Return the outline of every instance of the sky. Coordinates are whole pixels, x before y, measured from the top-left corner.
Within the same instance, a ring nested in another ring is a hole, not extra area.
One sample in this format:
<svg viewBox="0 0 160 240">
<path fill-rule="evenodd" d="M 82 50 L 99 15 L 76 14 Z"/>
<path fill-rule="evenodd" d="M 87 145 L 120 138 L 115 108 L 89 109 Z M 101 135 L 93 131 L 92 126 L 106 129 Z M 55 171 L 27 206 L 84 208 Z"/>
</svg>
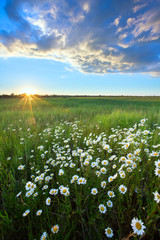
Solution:
<svg viewBox="0 0 160 240">
<path fill-rule="evenodd" d="M 160 0 L 70 0 L 0 0 L 0 94 L 7 93 L 20 93 L 26 88 L 30 88 L 35 89 L 36 93 L 42 94 L 103 95 L 160 95 Z"/>
</svg>

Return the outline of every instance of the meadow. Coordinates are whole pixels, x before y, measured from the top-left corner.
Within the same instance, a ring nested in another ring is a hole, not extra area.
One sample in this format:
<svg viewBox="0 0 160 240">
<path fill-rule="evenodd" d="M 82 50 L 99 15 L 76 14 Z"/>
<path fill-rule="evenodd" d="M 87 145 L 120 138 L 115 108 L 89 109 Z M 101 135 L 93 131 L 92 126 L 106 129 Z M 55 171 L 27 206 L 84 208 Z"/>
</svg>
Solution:
<svg viewBox="0 0 160 240">
<path fill-rule="evenodd" d="M 46 239 L 71 240 L 136 239 L 152 240 L 160 238 L 160 205 L 160 187 L 159 183 L 160 171 L 160 97 L 96 97 L 76 98 L 72 97 L 42 98 L 33 98 L 29 97 L 24 100 L 17 98 L 0 99 L 0 234 L 0 239 L 5 240 L 12 239 L 21 240 Z"/>
</svg>

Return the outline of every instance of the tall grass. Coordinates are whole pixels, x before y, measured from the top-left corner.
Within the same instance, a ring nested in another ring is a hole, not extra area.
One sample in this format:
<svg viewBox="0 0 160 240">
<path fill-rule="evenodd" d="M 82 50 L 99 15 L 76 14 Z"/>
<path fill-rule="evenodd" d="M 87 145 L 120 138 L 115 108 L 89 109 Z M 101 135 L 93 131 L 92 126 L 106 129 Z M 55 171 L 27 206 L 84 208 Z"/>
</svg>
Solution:
<svg viewBox="0 0 160 240">
<path fill-rule="evenodd" d="M 112 228 L 114 235 L 112 239 L 140 239 L 158 239 L 160 233 L 158 229 L 159 223 L 159 205 L 154 199 L 153 192 L 159 191 L 159 177 L 155 175 L 155 162 L 158 158 L 152 156 L 153 150 L 159 154 L 159 147 L 153 148 L 159 144 L 159 131 L 156 124 L 160 122 L 160 98 L 142 97 L 144 98 L 105 97 L 107 98 L 49 98 L 32 101 L 32 112 L 28 103 L 20 102 L 20 99 L 0 99 L 0 187 L 0 203 L 1 207 L 0 214 L 0 239 L 6 240 L 11 239 L 39 239 L 46 230 L 49 239 L 93 239 L 106 239 L 104 230 L 108 227 Z M 45 172 L 45 166 L 51 169 L 48 174 L 54 173 L 53 179 L 48 183 L 43 180 L 36 183 L 38 196 L 25 197 L 26 191 L 25 186 L 28 181 L 35 182 L 30 176 Z M 133 143 L 127 149 L 121 148 L 119 136 L 126 139 L 126 127 L 130 133 L 134 124 L 145 118 L 148 119 L 145 126 L 137 126 L 134 131 L 141 130 L 141 137 L 136 137 L 134 141 L 140 142 L 137 148 Z M 134 152 L 138 148 L 142 149 L 135 159 L 136 168 L 129 172 L 128 167 L 124 167 L 126 178 L 121 178 L 117 170 L 121 168 L 122 164 L 119 160 L 121 157 Z M 133 230 L 130 223 L 134 217 L 142 220 L 146 227 L 144 236 L 133 235 Z M 41 189 L 44 185 L 57 189 L 61 185 L 69 188 L 70 193 L 68 197 L 59 193 L 53 197 L 48 192 Z M 101 213 L 98 208 L 100 204 L 105 204 L 109 199 L 113 201 L 113 208 L 108 208 L 105 214 Z M 86 178 L 87 184 L 79 185 L 75 182 L 71 184 L 71 180 L 74 175 Z M 96 173 L 103 167 L 102 163 L 105 159 L 109 161 L 106 174 L 102 174 L 98 177 Z M 88 165 L 84 166 L 85 159 L 81 160 L 80 149 L 92 157 Z M 124 195 L 119 192 L 118 188 L 122 183 L 127 187 L 127 191 Z M 59 224 L 59 232 L 54 234 L 51 231 L 51 226 Z M 108 153 L 103 147 L 105 143 L 110 145 L 113 153 Z M 103 140 L 101 144 L 93 142 L 100 134 Z M 96 159 L 100 161 L 96 169 L 90 166 Z M 65 161 L 76 164 L 76 167 L 65 167 Z M 90 193 L 92 188 L 98 188 L 98 194 L 94 196 Z M 112 199 L 107 194 L 109 190 L 114 191 L 116 196 Z M 108 177 L 118 174 L 114 181 L 109 184 Z M 48 196 L 52 199 L 51 205 L 47 206 L 45 201 Z M 58 152 L 69 160 L 63 160 L 56 157 Z M 36 210 L 43 209 L 42 216 L 36 216 Z M 142 133 L 146 128 L 151 132 L 146 137 Z M 29 208 L 30 212 L 25 218 L 21 215 Z M 56 165 L 46 162 L 51 158 L 56 161 Z M 108 182 L 104 190 L 101 186 L 102 181 Z M 64 169 L 64 176 L 59 176 L 59 169 Z M 113 134 L 117 135 L 110 141 L 108 137 Z M 25 165 L 23 170 L 18 170 L 19 165 Z M 78 153 L 75 157 L 72 153 L 73 149 Z M 109 159 L 114 155 L 118 158 L 114 160 Z M 42 151 L 37 148 L 42 145 L 44 147 Z M 145 148 L 149 149 L 149 153 L 144 152 Z M 91 144 L 85 144 L 88 138 Z M 66 152 L 68 143 L 70 152 Z M 16 195 L 20 192 L 22 192 L 17 198 Z M 146 142 L 142 143 L 143 138 Z M 7 160 L 8 156 L 12 158 Z"/>
</svg>

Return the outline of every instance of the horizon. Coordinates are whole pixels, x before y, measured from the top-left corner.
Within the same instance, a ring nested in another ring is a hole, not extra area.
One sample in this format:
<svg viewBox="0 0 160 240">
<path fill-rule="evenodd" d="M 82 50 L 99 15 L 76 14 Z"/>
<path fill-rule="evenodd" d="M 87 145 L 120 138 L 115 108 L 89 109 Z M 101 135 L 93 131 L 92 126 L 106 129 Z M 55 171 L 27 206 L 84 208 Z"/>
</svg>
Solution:
<svg viewBox="0 0 160 240">
<path fill-rule="evenodd" d="M 75 1 L 55 1 L 45 0 L 41 1 L 21 0 L 2 0 L 0 3 L 0 19 L 1 23 L 0 32 L 0 93 L 10 94 L 13 92 L 18 95 L 23 89 L 30 88 L 36 93 L 42 95 L 46 94 L 67 95 L 100 95 L 155 96 L 160 96 L 160 4 L 159 0 L 152 1 L 136 0 L 130 1 L 124 0 L 123 2 L 116 0 L 109 1 L 101 0 L 97 2 L 89 0 Z"/>
</svg>

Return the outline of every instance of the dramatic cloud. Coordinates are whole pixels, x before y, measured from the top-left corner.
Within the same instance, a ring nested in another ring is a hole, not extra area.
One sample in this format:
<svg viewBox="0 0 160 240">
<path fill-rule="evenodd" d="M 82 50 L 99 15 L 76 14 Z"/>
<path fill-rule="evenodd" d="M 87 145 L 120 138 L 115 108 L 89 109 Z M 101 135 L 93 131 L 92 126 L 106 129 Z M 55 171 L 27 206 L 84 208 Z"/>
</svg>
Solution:
<svg viewBox="0 0 160 240">
<path fill-rule="evenodd" d="M 114 73 L 121 72 L 132 73 L 137 72 L 150 73 L 154 76 L 159 76 L 160 72 L 160 0 L 150 1 L 142 1 L 114 0 L 110 1 L 102 0 L 97 1 L 93 0 L 70 1 L 64 0 L 6 0 L 5 9 L 6 14 L 11 23 L 10 29 L 7 29 L 1 25 L 0 32 L 0 56 L 4 57 L 17 56 L 23 56 L 33 58 L 44 58 L 67 62 L 74 68 L 76 68 L 83 72 L 90 73 Z"/>
</svg>

